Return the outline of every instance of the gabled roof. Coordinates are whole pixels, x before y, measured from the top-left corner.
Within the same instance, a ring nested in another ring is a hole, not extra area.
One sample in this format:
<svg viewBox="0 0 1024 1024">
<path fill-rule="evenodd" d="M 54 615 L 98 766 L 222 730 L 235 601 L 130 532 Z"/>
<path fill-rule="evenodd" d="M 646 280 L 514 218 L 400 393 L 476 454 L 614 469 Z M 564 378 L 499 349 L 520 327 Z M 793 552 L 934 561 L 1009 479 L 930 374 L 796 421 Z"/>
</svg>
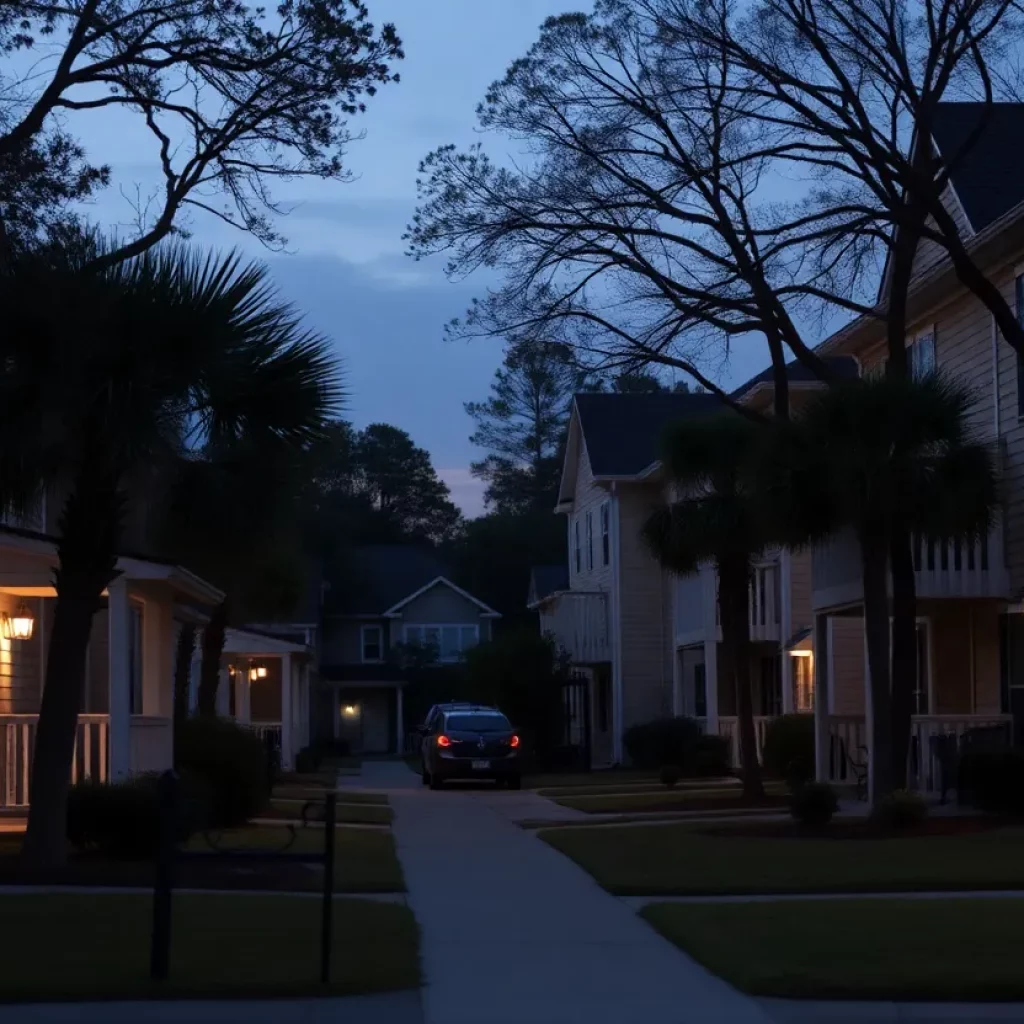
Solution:
<svg viewBox="0 0 1024 1024">
<path fill-rule="evenodd" d="M 452 572 L 435 549 L 423 546 L 392 544 L 388 545 L 367 545 L 354 549 L 349 556 L 345 581 L 332 589 L 332 611 L 345 615 L 378 616 L 393 614 L 415 597 L 436 585 L 445 585 L 479 606 L 488 614 L 498 616 L 497 612 L 450 581 Z"/>
<path fill-rule="evenodd" d="M 983 120 L 984 130 L 969 151 L 957 161 L 951 176 L 954 189 L 974 232 L 979 232 L 1024 200 L 1024 104 L 1020 103 L 942 103 L 937 106 L 934 120 L 933 141 L 940 154 L 949 160 L 954 158 Z"/>
<path fill-rule="evenodd" d="M 838 378 L 846 380 L 857 379 L 860 371 L 858 362 L 853 356 L 826 356 L 821 358 Z M 774 383 L 774 370 L 770 367 L 734 390 L 730 397 L 737 401 L 764 385 L 771 387 Z M 807 384 L 818 383 L 818 379 L 811 370 L 797 360 L 793 360 L 786 365 L 786 376 L 791 384 Z"/>
<path fill-rule="evenodd" d="M 626 478 L 640 476 L 660 458 L 664 434 L 669 425 L 684 419 L 704 417 L 723 408 L 721 400 L 716 395 L 701 393 L 586 393 L 576 395 L 574 401 L 589 458 L 592 473 L 597 478 Z"/>
<path fill-rule="evenodd" d="M 552 595 L 569 589 L 569 575 L 567 565 L 551 565 L 547 566 L 539 566 L 531 568 L 530 585 L 527 600 L 527 607 L 532 608 L 539 604 Z"/>
<path fill-rule="evenodd" d="M 402 608 L 435 587 L 442 586 L 451 590 L 480 608 L 483 617 L 501 618 L 500 614 L 483 602 L 474 597 L 470 593 L 459 587 L 443 576 L 438 576 L 397 602 L 383 613 L 386 616 L 398 616 Z"/>
</svg>

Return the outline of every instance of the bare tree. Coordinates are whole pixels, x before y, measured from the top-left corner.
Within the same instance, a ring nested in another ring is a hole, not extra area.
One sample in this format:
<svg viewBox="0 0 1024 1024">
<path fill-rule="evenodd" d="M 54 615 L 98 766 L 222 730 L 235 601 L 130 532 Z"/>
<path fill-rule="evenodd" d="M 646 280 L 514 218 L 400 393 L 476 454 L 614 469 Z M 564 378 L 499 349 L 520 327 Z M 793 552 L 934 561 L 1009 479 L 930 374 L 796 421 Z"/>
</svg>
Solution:
<svg viewBox="0 0 1024 1024">
<path fill-rule="evenodd" d="M 284 0 L 272 13 L 236 0 L 15 0 L 0 7 L 0 51 L 7 59 L 0 81 L 0 223 L 9 242 L 25 229 L 31 234 L 40 198 L 78 199 L 109 181 L 107 168 L 93 165 L 82 147 L 69 136 L 61 115 L 107 108 L 130 110 L 148 130 L 164 181 L 153 203 L 137 207 L 143 221 L 136 235 L 103 257 L 104 264 L 137 255 L 171 233 L 183 208 L 202 209 L 276 247 L 283 243 L 272 216 L 283 211 L 271 194 L 272 180 L 303 176 L 343 179 L 342 150 L 351 137 L 346 120 L 361 111 L 378 86 L 396 79 L 389 66 L 403 54 L 392 24 L 375 31 L 362 0 Z M 23 169 L 32 169 L 35 190 L 6 186 L 24 180 Z M 61 160 L 40 166 L 39 157 L 57 146 Z"/>
</svg>

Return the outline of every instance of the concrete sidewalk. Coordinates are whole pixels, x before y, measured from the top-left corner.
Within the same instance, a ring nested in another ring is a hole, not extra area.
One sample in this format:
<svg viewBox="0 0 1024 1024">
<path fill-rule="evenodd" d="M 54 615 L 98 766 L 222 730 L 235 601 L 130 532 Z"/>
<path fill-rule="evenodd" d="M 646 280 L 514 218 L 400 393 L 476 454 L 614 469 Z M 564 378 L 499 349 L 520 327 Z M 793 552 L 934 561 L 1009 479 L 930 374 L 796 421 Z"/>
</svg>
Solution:
<svg viewBox="0 0 1024 1024">
<path fill-rule="evenodd" d="M 1016 1003 L 916 1003 L 805 1001 L 773 999 L 763 999 L 759 1002 L 774 1024 L 998 1024 L 1024 1024 L 1024 1004 Z"/>
<path fill-rule="evenodd" d="M 425 1024 L 660 1024 L 764 1024 L 770 1020 L 761 1008 L 700 967 L 647 926 L 632 910 L 602 890 L 578 867 L 467 790 L 427 791 L 404 765 L 365 764 L 363 782 L 369 787 L 389 789 L 395 814 L 394 831 L 409 890 L 408 901 L 420 924 L 426 987 L 423 992 Z"/>
</svg>

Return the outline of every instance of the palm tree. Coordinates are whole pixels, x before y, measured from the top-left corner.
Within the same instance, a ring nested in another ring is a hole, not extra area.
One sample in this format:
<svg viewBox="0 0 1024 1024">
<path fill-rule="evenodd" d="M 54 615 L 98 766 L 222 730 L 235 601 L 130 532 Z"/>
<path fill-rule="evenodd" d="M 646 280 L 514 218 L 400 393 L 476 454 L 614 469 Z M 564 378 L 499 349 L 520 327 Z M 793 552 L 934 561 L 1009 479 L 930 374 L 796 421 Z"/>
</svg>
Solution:
<svg viewBox="0 0 1024 1024">
<path fill-rule="evenodd" d="M 749 613 L 749 588 L 753 560 L 775 542 L 772 525 L 765 514 L 760 497 L 760 456 L 769 427 L 752 422 L 730 411 L 707 420 L 677 424 L 666 438 L 663 461 L 676 497 L 652 513 L 642 530 L 647 544 L 663 566 L 683 576 L 698 572 L 702 564 L 713 561 L 719 574 L 718 603 L 721 623 L 725 674 L 736 696 L 744 794 L 754 800 L 764 797 L 756 746 L 751 679 Z M 709 680 L 709 685 L 716 686 L 719 680 Z"/>
<path fill-rule="evenodd" d="M 890 652 L 889 552 L 894 530 L 907 528 L 928 540 L 974 540 L 989 533 L 997 504 L 997 482 L 992 450 L 972 438 L 966 421 L 973 397 L 963 386 L 937 374 L 916 382 L 887 375 L 836 385 L 809 402 L 791 424 L 778 424 L 772 453 L 763 462 L 765 508 L 785 506 L 786 516 L 774 515 L 787 541 L 796 546 L 818 541 L 842 528 L 853 528 L 859 546 L 864 592 L 864 615 L 872 706 L 872 801 L 905 784 L 912 709 L 909 702 L 893 700 Z"/>
<path fill-rule="evenodd" d="M 105 588 L 117 577 L 116 562 L 129 502 L 158 469 L 243 437 L 269 446 L 309 444 L 335 409 L 339 395 L 337 372 L 325 340 L 302 329 L 297 313 L 276 299 L 261 265 L 243 265 L 238 256 L 203 257 L 174 246 L 152 251 L 135 260 L 89 271 L 87 252 L 39 253 L 14 260 L 0 277 L 0 295 L 6 320 L 0 351 L 0 506 L 21 504 L 42 485 L 59 485 L 67 495 L 60 516 L 54 617 L 31 776 L 32 799 L 23 853 L 29 865 L 44 867 L 60 861 L 65 854 L 65 809 L 90 630 Z"/>
</svg>

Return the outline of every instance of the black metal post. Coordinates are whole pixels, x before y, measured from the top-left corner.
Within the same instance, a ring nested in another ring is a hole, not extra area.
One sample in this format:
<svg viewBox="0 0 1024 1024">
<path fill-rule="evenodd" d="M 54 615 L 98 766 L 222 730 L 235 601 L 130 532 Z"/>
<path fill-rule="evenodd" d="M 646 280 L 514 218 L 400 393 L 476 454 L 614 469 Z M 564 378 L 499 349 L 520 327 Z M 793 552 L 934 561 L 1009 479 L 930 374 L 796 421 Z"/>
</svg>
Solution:
<svg viewBox="0 0 1024 1024">
<path fill-rule="evenodd" d="M 328 792 L 326 798 L 324 829 L 324 878 L 321 959 L 321 982 L 326 985 L 330 980 L 333 920 L 334 868 L 336 828 L 336 792 Z"/>
<path fill-rule="evenodd" d="M 162 981 L 168 978 L 171 935 L 171 916 L 175 850 L 179 809 L 179 779 L 173 771 L 169 770 L 161 775 L 158 784 L 158 800 L 160 819 L 159 845 L 156 858 L 152 913 L 151 956 L 150 976 L 152 980 Z"/>
</svg>

